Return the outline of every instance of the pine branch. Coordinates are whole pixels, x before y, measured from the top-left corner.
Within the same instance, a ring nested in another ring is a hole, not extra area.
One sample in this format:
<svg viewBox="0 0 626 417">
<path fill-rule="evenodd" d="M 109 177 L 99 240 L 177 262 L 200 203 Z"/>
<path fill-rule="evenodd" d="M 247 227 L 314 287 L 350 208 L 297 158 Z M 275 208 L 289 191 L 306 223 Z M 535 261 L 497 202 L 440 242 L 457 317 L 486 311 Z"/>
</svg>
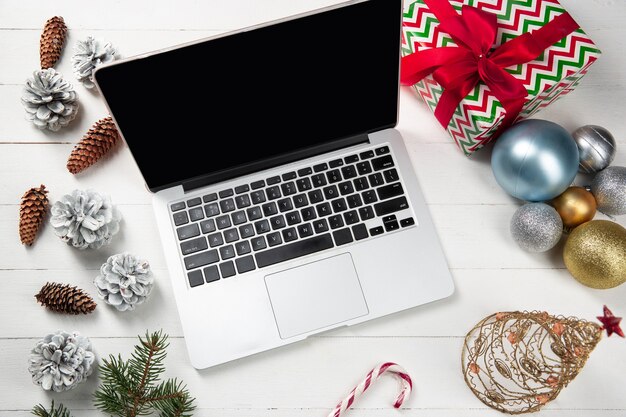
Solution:
<svg viewBox="0 0 626 417">
<path fill-rule="evenodd" d="M 195 399 L 191 397 L 185 386 L 176 380 L 168 380 L 157 385 L 160 376 L 165 370 L 163 363 L 166 356 L 167 340 L 168 336 L 160 331 L 150 334 L 146 332 L 145 339 L 139 338 L 139 343 L 135 347 L 130 359 L 125 361 L 119 356 L 110 355 L 108 359 L 104 359 L 100 367 L 100 376 L 103 382 L 95 393 L 95 407 L 109 414 L 121 417 L 135 417 L 141 415 L 147 415 L 159 411 L 162 417 L 189 417 L 195 408 L 193 404 Z"/>
<path fill-rule="evenodd" d="M 71 417 L 70 411 L 65 408 L 61 403 L 55 408 L 54 400 L 52 400 L 50 410 L 46 410 L 40 403 L 32 409 L 31 412 L 33 415 L 41 417 Z"/>
</svg>

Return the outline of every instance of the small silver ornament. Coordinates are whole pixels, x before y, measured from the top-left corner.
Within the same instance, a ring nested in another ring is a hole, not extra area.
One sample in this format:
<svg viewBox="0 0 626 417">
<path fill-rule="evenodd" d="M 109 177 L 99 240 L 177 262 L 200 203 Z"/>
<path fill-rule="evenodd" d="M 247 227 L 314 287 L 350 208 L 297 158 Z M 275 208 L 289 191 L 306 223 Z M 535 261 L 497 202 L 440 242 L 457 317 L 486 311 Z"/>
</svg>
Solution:
<svg viewBox="0 0 626 417">
<path fill-rule="evenodd" d="M 510 228 L 512 236 L 519 246 L 523 249 L 530 252 L 544 252 L 554 247 L 559 241 L 562 235 L 563 229 L 563 223 L 561 218 L 554 208 L 544 203 L 529 203 L 520 207 L 515 213 L 511 221 Z"/>
<path fill-rule="evenodd" d="M 626 214 L 626 167 L 614 166 L 605 169 L 597 174 L 594 179 L 591 186 L 591 191 L 596 199 L 598 210 L 608 215 L 613 216 L 622 215 Z"/>
<path fill-rule="evenodd" d="M 107 261 L 101 266 L 100 273 L 94 280 L 99 295 L 106 303 L 111 305 L 120 311 L 134 310 L 136 306 L 143 303 L 149 295 L 153 287 L 154 279 L 148 262 L 128 253 L 122 253 L 110 256 Z"/>
<path fill-rule="evenodd" d="M 60 330 L 47 336 L 37 342 L 36 346 L 31 350 L 28 369 L 32 376 L 33 382 L 47 391 L 63 392 L 74 388 L 88 377 L 93 371 L 92 366 L 95 360 L 89 339 L 76 332 L 70 333 Z"/>
<path fill-rule="evenodd" d="M 592 125 L 586 125 L 575 130 L 572 135 L 578 147 L 580 160 L 579 171 L 586 174 L 599 172 L 609 166 L 612 162 L 616 153 L 616 141 L 610 132 L 606 129 L 600 126 Z"/>
<path fill-rule="evenodd" d="M 96 67 L 102 64 L 110 62 L 116 59 L 116 50 L 110 43 L 100 39 L 96 39 L 89 35 L 86 40 L 78 42 L 75 47 L 75 53 L 72 58 L 72 63 L 75 76 L 85 87 L 90 89 L 95 86 L 92 77 L 93 72 Z"/>
</svg>

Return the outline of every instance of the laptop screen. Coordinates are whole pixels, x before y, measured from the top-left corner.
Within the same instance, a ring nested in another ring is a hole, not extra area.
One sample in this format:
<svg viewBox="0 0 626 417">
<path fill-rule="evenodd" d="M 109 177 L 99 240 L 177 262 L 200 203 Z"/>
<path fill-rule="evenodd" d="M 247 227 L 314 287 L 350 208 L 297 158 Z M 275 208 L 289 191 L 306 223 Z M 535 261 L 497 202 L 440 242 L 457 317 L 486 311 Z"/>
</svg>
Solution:
<svg viewBox="0 0 626 417">
<path fill-rule="evenodd" d="M 398 0 L 368 0 L 266 26 L 115 64 L 96 71 L 96 80 L 149 188 L 154 191 L 195 179 L 209 178 L 220 180 L 317 153 L 346 138 L 396 125 L 397 115 L 401 14 L 402 2 Z"/>
</svg>

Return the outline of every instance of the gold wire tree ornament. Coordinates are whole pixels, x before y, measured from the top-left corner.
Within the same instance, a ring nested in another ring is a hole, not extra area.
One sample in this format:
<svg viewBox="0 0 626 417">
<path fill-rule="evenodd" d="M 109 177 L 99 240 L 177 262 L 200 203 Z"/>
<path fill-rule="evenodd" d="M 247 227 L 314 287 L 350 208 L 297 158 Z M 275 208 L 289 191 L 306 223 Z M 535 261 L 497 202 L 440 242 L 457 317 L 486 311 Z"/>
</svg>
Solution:
<svg viewBox="0 0 626 417">
<path fill-rule="evenodd" d="M 602 337 L 603 326 L 573 317 L 552 316 L 545 312 L 502 312 L 491 315 L 479 322 L 466 336 L 462 353 L 462 367 L 465 381 L 474 394 L 486 405 L 507 414 L 518 414 L 537 411 L 548 402 L 556 398 L 562 389 L 570 383 L 582 369 L 590 354 Z M 618 330 L 619 318 L 615 318 L 605 306 L 605 319 L 609 315 L 618 321 L 614 324 Z M 613 328 L 613 333 L 622 333 Z"/>
</svg>

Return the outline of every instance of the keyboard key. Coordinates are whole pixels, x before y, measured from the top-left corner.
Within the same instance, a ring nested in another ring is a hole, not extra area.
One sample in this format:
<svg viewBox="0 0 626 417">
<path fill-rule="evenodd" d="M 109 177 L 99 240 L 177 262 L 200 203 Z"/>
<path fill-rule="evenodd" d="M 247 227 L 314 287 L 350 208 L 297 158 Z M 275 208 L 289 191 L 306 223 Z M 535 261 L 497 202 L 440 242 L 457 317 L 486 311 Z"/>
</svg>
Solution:
<svg viewBox="0 0 626 417">
<path fill-rule="evenodd" d="M 392 158 L 391 155 L 384 155 L 386 156 L 379 157 L 372 160 L 372 165 L 374 169 L 374 170 L 378 171 L 384 169 L 390 168 L 394 166 L 394 163 Z"/>
<path fill-rule="evenodd" d="M 301 178 L 296 181 L 298 190 L 299 192 L 303 192 L 311 189 L 312 188 L 312 184 L 309 178 Z"/>
<path fill-rule="evenodd" d="M 349 165 L 342 168 L 341 171 L 345 179 L 349 179 L 353 178 L 357 176 L 357 172 L 356 169 L 354 165 Z"/>
<path fill-rule="evenodd" d="M 256 220 L 262 217 L 262 212 L 260 207 L 251 207 L 246 210 L 249 220 L 252 221 Z"/>
<path fill-rule="evenodd" d="M 246 194 L 242 195 L 240 195 L 236 197 L 235 198 L 236 205 L 238 209 L 244 208 L 250 206 L 251 202 L 249 196 Z"/>
<path fill-rule="evenodd" d="M 230 227 L 231 225 L 230 217 L 228 215 L 224 215 L 216 218 L 216 222 L 218 229 L 222 230 L 223 229 Z"/>
<path fill-rule="evenodd" d="M 265 187 L 265 182 L 264 180 L 260 180 L 258 181 L 252 182 L 250 185 L 252 190 L 257 190 L 257 189 Z"/>
<path fill-rule="evenodd" d="M 235 246 L 237 254 L 238 255 L 244 255 L 251 252 L 251 248 L 249 242 L 246 240 L 235 243 Z"/>
<path fill-rule="evenodd" d="M 308 205 L 309 203 L 306 194 L 300 194 L 298 195 L 293 197 L 294 205 L 296 208 L 300 208 Z"/>
<path fill-rule="evenodd" d="M 267 198 L 270 200 L 274 200 L 279 198 L 282 197 L 279 186 L 274 186 L 266 189 Z"/>
<path fill-rule="evenodd" d="M 201 222 L 200 225 L 201 230 L 203 234 L 207 234 L 208 233 L 213 232 L 216 230 L 216 226 L 214 221 L 213 219 L 209 219 Z"/>
<path fill-rule="evenodd" d="M 288 181 L 296 178 L 296 173 L 294 172 L 289 172 L 282 175 L 282 180 L 284 181 Z"/>
<path fill-rule="evenodd" d="M 318 175 L 313 175 L 311 178 L 313 184 L 316 188 L 321 187 L 326 185 L 327 183 L 325 175 L 321 174 L 316 174 Z"/>
<path fill-rule="evenodd" d="M 308 168 L 304 168 L 297 171 L 298 175 L 301 177 L 310 175 L 313 171 L 312 170 L 310 167 L 306 167 Z"/>
<path fill-rule="evenodd" d="M 219 249 L 220 255 L 222 260 L 226 260 L 235 257 L 235 250 L 233 246 L 234 245 L 229 245 L 222 247 Z"/>
<path fill-rule="evenodd" d="M 282 238 L 280 232 L 273 232 L 267 235 L 267 240 L 270 247 L 272 247 L 282 243 Z"/>
<path fill-rule="evenodd" d="M 401 227 L 407 227 L 415 224 L 415 222 L 413 218 L 411 217 L 403 219 L 400 222 Z"/>
<path fill-rule="evenodd" d="M 341 173 L 339 169 L 333 169 L 335 170 L 328 171 L 326 175 L 327 175 L 328 182 L 331 184 L 336 183 L 342 180 L 342 178 Z"/>
<path fill-rule="evenodd" d="M 341 196 L 342 195 L 353 194 L 354 190 L 352 183 L 350 181 L 346 181 L 344 182 L 343 182 L 338 185 Z"/>
<path fill-rule="evenodd" d="M 213 234 L 207 236 L 207 237 L 210 247 L 216 247 L 221 245 L 224 243 L 223 240 L 222 233 L 218 232 Z"/>
<path fill-rule="evenodd" d="M 374 151 L 370 150 L 363 152 L 359 154 L 359 155 L 362 160 L 374 157 Z"/>
<path fill-rule="evenodd" d="M 315 165 L 313 168 L 314 172 L 319 172 L 324 171 L 328 169 L 328 167 L 326 163 L 322 163 L 322 164 Z"/>
<path fill-rule="evenodd" d="M 170 208 L 172 212 L 178 211 L 183 209 L 186 207 L 185 202 L 180 202 L 172 204 L 171 204 Z"/>
<path fill-rule="evenodd" d="M 173 214 L 173 218 L 175 226 L 179 226 L 188 223 L 189 221 L 188 217 L 187 212 L 184 211 Z"/>
<path fill-rule="evenodd" d="M 231 214 L 232 222 L 235 225 L 239 225 L 245 223 L 247 220 L 245 212 L 242 210 L 243 211 L 238 211 Z"/>
<path fill-rule="evenodd" d="M 293 209 L 292 203 L 290 198 L 285 198 L 287 199 L 282 199 L 277 202 L 278 208 L 279 209 L 281 213 Z"/>
<path fill-rule="evenodd" d="M 331 206 L 327 201 L 316 206 L 317 213 L 319 217 L 323 217 L 332 214 Z"/>
<path fill-rule="evenodd" d="M 219 261 L 219 258 L 217 254 L 217 250 L 209 250 L 211 251 L 202 252 L 198 254 L 185 257 L 184 261 L 186 269 L 188 270 L 214 263 Z"/>
<path fill-rule="evenodd" d="M 359 161 L 359 159 L 358 155 L 352 155 L 345 157 L 344 160 L 346 164 L 354 163 Z"/>
<path fill-rule="evenodd" d="M 297 258 L 324 250 L 329 249 L 333 247 L 333 242 L 330 234 L 323 234 L 286 245 L 281 246 L 260 252 L 255 253 L 256 262 L 259 268 L 265 267 L 270 265 Z"/>
<path fill-rule="evenodd" d="M 317 216 L 313 207 L 306 207 L 301 210 L 301 216 L 304 221 L 309 221 L 315 219 Z"/>
<path fill-rule="evenodd" d="M 387 200 L 383 202 L 379 203 L 374 206 L 375 211 L 378 216 L 382 216 L 405 209 L 409 207 L 406 197 L 402 196 L 402 197 L 395 198 L 391 200 Z"/>
<path fill-rule="evenodd" d="M 189 273 L 188 274 L 188 279 L 190 287 L 195 287 L 203 284 L 204 280 L 203 275 L 201 270 L 197 270 Z"/>
<path fill-rule="evenodd" d="M 179 240 L 185 240 L 190 238 L 195 237 L 200 235 L 200 231 L 198 226 L 196 223 L 184 226 L 177 228 L 177 233 Z"/>
<path fill-rule="evenodd" d="M 328 221 L 331 228 L 332 229 L 336 229 L 345 225 L 341 216 L 342 215 L 334 215 L 330 217 L 329 216 Z"/>
<path fill-rule="evenodd" d="M 228 213 L 226 212 L 234 211 L 236 208 L 234 201 L 232 198 L 227 198 L 229 199 L 222 200 L 219 202 L 222 213 Z"/>
<path fill-rule="evenodd" d="M 220 279 L 220 275 L 219 274 L 217 265 L 212 265 L 203 269 L 205 279 L 206 283 L 208 283 L 216 281 Z"/>
<path fill-rule="evenodd" d="M 204 210 L 207 217 L 211 217 L 220 214 L 220 210 L 218 204 L 216 203 L 211 203 L 204 206 Z"/>
<path fill-rule="evenodd" d="M 251 198 L 252 204 L 259 204 L 265 202 L 266 200 L 265 192 L 262 190 L 256 190 L 258 191 L 254 191 L 250 194 Z"/>
<path fill-rule="evenodd" d="M 400 226 L 399 225 L 397 220 L 392 220 L 394 221 L 386 222 L 385 221 L 384 226 L 387 232 L 398 230 Z"/>
<path fill-rule="evenodd" d="M 346 210 L 347 210 L 347 206 L 346 202 L 344 198 L 339 198 L 337 199 L 332 201 L 331 204 L 335 213 L 342 212 Z"/>
<path fill-rule="evenodd" d="M 353 242 L 353 239 L 349 228 L 345 228 L 333 232 L 333 236 L 335 241 L 335 244 L 338 246 Z"/>
<path fill-rule="evenodd" d="M 399 177 L 396 169 L 394 168 L 393 168 L 383 172 L 385 179 L 388 183 L 396 181 L 398 181 Z"/>
<path fill-rule="evenodd" d="M 310 223 L 307 223 L 300 225 L 297 227 L 298 233 L 301 239 L 302 238 L 307 237 L 313 235 L 313 229 L 311 224 Z"/>
<path fill-rule="evenodd" d="M 227 230 L 223 232 L 226 243 L 230 243 L 239 240 L 239 235 L 237 229 L 233 228 Z"/>
<path fill-rule="evenodd" d="M 230 197 L 234 195 L 234 193 L 232 189 L 226 189 L 219 192 L 219 197 L 223 199 L 224 198 Z"/>
<path fill-rule="evenodd" d="M 201 198 L 199 197 L 194 198 L 189 200 L 187 200 L 187 206 L 189 207 L 193 207 L 201 204 L 202 202 Z"/>
<path fill-rule="evenodd" d="M 347 197 L 346 198 L 347 203 L 349 208 L 354 208 L 359 207 L 363 204 L 361 198 L 359 194 L 354 194 Z"/>
<path fill-rule="evenodd" d="M 343 165 L 343 161 L 341 159 L 337 159 L 329 162 L 329 167 L 331 168 L 335 168 L 339 167 Z"/>
<path fill-rule="evenodd" d="M 380 200 L 383 200 L 394 197 L 404 194 L 404 191 L 401 183 L 397 182 L 396 183 L 384 186 L 377 189 L 378 196 Z"/>
<path fill-rule="evenodd" d="M 202 198 L 204 203 L 208 203 L 217 200 L 217 194 L 215 193 L 209 193 L 211 194 L 204 195 Z"/>
<path fill-rule="evenodd" d="M 220 269 L 221 276 L 224 278 L 227 278 L 235 275 L 236 274 L 234 264 L 232 261 L 228 261 L 219 265 Z"/>
<path fill-rule="evenodd" d="M 255 233 L 254 228 L 252 224 L 247 224 L 239 227 L 239 233 L 242 239 L 250 238 L 250 237 L 254 236 Z"/>
<path fill-rule="evenodd" d="M 355 240 L 361 240 L 366 238 L 369 236 L 365 225 L 361 223 L 356 225 L 352 227 L 352 230 Z"/>
<path fill-rule="evenodd" d="M 191 221 L 198 221 L 204 219 L 204 213 L 202 207 L 197 207 L 189 210 L 189 214 Z"/>
<path fill-rule="evenodd" d="M 255 269 L 255 266 L 253 256 L 250 255 L 236 260 L 237 269 L 240 274 L 251 271 Z"/>
<path fill-rule="evenodd" d="M 323 195 L 321 190 L 313 190 L 315 191 L 310 191 L 308 194 L 309 199 L 311 204 L 316 204 L 323 201 L 324 199 Z"/>
<path fill-rule="evenodd" d="M 329 200 L 333 199 L 339 196 L 339 192 L 338 191 L 337 186 L 333 185 L 329 186 L 328 186 L 323 189 L 325 198 Z"/>
<path fill-rule="evenodd" d="M 262 236 L 258 236 L 260 237 L 253 238 L 251 241 L 252 248 L 256 251 L 264 249 L 267 247 L 265 238 Z"/>
<path fill-rule="evenodd" d="M 241 194 L 245 192 L 249 191 L 249 187 L 247 184 L 243 184 L 245 185 L 242 185 L 235 187 L 235 193 L 237 194 Z"/>
<path fill-rule="evenodd" d="M 372 169 L 369 161 L 364 161 L 357 164 L 356 165 L 357 171 L 360 175 L 364 175 L 368 174 L 372 172 Z"/>
<path fill-rule="evenodd" d="M 370 204 L 375 202 L 378 201 L 376 194 L 374 190 L 369 190 L 362 193 L 363 200 L 365 203 L 366 204 Z"/>
<path fill-rule="evenodd" d="M 289 228 L 282 231 L 282 234 L 284 242 L 289 242 L 297 239 L 297 235 L 296 230 L 295 228 Z"/>
<path fill-rule="evenodd" d="M 286 227 L 285 219 L 283 215 L 279 215 L 271 218 L 270 219 L 270 223 L 272 227 L 273 230 L 277 230 Z"/>
<path fill-rule="evenodd" d="M 298 211 L 292 211 L 292 212 L 285 214 L 287 222 L 288 225 L 292 225 L 300 223 L 301 221 L 300 215 Z"/>
<path fill-rule="evenodd" d="M 376 154 L 377 155 L 382 155 L 389 154 L 389 148 L 386 146 L 378 148 L 375 150 Z"/>
<path fill-rule="evenodd" d="M 313 226 L 316 233 L 320 233 L 328 231 L 329 229 L 326 219 L 320 219 L 314 222 L 313 221 Z"/>
<path fill-rule="evenodd" d="M 271 177 L 266 180 L 267 184 L 268 185 L 272 185 L 280 183 L 281 180 L 279 176 L 274 176 L 272 177 Z"/>
<path fill-rule="evenodd" d="M 374 213 L 373 209 L 369 206 L 367 206 L 359 209 L 359 214 L 361 218 L 362 221 L 365 221 L 374 218 Z"/>
<path fill-rule="evenodd" d="M 275 202 L 271 202 L 263 205 L 262 207 L 264 215 L 264 216 L 268 217 L 270 216 L 278 213 L 278 209 Z"/>
<path fill-rule="evenodd" d="M 182 254 L 187 255 L 203 250 L 208 249 L 206 238 L 200 236 L 200 238 L 189 240 L 181 243 L 180 245 Z"/>
<path fill-rule="evenodd" d="M 347 212 L 343 214 L 344 220 L 346 225 L 350 225 L 360 222 L 358 214 L 356 210 L 352 210 Z"/>
<path fill-rule="evenodd" d="M 384 230 L 382 226 L 378 226 L 378 227 L 371 228 L 370 231 L 371 236 L 374 236 L 382 234 L 384 231 Z"/>
<path fill-rule="evenodd" d="M 288 196 L 296 193 L 298 191 L 294 182 L 288 182 L 281 185 L 281 188 L 284 196 Z M 294 175 L 295 177 L 295 172 Z"/>
<path fill-rule="evenodd" d="M 365 190 L 369 188 L 369 183 L 366 177 L 361 177 L 353 180 L 354 186 L 356 191 L 361 191 Z"/>
<path fill-rule="evenodd" d="M 255 223 L 255 227 L 257 234 L 261 234 L 266 233 L 270 231 L 270 226 L 268 220 L 263 219 L 263 220 L 258 221 Z"/>
<path fill-rule="evenodd" d="M 370 174 L 368 177 L 370 183 L 372 187 L 377 187 L 383 185 L 384 183 L 383 175 L 380 173 L 373 173 L 375 174 Z"/>
</svg>

